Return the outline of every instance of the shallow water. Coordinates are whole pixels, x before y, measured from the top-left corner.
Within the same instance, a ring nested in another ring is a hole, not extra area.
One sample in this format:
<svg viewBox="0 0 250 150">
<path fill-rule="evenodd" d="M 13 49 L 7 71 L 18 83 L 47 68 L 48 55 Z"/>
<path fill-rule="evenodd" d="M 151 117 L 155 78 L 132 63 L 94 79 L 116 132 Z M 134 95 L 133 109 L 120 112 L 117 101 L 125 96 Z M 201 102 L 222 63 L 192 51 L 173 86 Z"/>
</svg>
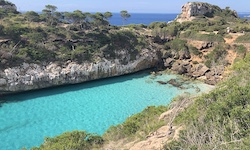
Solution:
<svg viewBox="0 0 250 150">
<path fill-rule="evenodd" d="M 14 150 L 24 147 L 28 148 L 40 145 L 43 141 L 44 137 L 49 136 L 56 136 L 66 131 L 79 130 L 85 130 L 89 132 L 94 132 L 102 135 L 111 125 L 115 125 L 123 122 L 127 117 L 139 112 L 148 106 L 153 105 L 166 105 L 176 96 L 185 92 L 196 93 L 196 87 L 200 87 L 201 91 L 205 91 L 212 87 L 201 83 L 195 83 L 182 85 L 189 89 L 182 90 L 167 84 L 161 85 L 156 81 L 167 81 L 172 78 L 177 78 L 177 75 L 163 75 L 155 77 L 150 76 L 149 72 L 140 72 L 140 73 L 94 81 L 80 84 L 53 88 L 23 93 L 4 97 L 5 103 L 1 104 L 0 109 L 0 148 L 4 148 L 4 150 Z"/>
</svg>

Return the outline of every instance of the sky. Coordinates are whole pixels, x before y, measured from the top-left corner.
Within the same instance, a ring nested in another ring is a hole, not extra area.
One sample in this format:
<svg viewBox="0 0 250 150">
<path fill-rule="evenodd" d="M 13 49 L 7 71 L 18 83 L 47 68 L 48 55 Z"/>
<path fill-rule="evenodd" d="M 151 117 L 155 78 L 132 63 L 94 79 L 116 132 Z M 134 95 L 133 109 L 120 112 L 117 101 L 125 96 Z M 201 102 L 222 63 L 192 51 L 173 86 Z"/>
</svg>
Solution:
<svg viewBox="0 0 250 150">
<path fill-rule="evenodd" d="M 47 4 L 54 5 L 58 7 L 58 11 L 69 11 L 80 10 L 84 12 L 104 12 L 108 11 L 113 12 L 119 12 L 122 10 L 126 10 L 130 13 L 181 13 L 181 6 L 191 0 L 43 0 L 39 1 L 39 0 L 35 1 L 29 0 L 7 0 L 15 4 L 16 4 L 18 11 L 28 11 L 32 10 L 37 11 L 42 11 Z M 198 0 L 201 2 L 206 2 L 211 4 L 221 6 L 219 7 L 224 8 L 228 6 L 232 9 L 238 12 L 250 12 L 250 0 L 239 0 L 241 1 L 233 0 Z"/>
</svg>

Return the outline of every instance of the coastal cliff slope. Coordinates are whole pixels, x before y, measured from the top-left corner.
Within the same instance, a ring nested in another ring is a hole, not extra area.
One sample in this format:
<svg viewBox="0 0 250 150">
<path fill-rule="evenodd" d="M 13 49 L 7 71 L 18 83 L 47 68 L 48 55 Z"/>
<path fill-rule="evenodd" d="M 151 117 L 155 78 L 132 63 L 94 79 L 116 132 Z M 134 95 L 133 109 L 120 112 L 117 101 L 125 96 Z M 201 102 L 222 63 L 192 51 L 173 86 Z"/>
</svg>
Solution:
<svg viewBox="0 0 250 150">
<path fill-rule="evenodd" d="M 159 60 L 156 52 L 152 50 L 145 49 L 138 55 L 136 60 L 130 61 L 126 64 L 122 64 L 119 59 L 109 60 L 103 60 L 99 62 L 87 62 L 79 64 L 79 63 L 69 61 L 61 66 L 57 64 L 52 62 L 46 65 L 37 64 L 33 63 L 24 63 L 19 66 L 4 69 L 1 73 L 0 84 L 0 91 L 2 94 L 5 93 L 18 92 L 31 90 L 44 88 L 53 86 L 57 86 L 67 84 L 72 84 L 99 79 L 116 76 L 123 75 L 155 67 L 157 66 Z M 127 51 L 122 51 L 125 53 Z"/>
</svg>

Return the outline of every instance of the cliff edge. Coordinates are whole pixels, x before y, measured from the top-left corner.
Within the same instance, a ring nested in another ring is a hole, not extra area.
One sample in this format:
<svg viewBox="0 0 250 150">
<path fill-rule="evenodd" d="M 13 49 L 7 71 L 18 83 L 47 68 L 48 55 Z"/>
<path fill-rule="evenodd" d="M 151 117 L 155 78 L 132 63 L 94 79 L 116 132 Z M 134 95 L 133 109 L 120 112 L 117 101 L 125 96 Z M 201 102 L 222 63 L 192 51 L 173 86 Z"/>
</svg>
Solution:
<svg viewBox="0 0 250 150">
<path fill-rule="evenodd" d="M 207 4 L 209 3 L 197 2 L 188 2 L 182 6 L 182 13 L 177 17 L 176 21 L 181 22 L 187 21 L 191 21 L 198 17 L 198 16 L 203 17 L 209 17 L 209 18 L 213 17 L 222 12 L 223 12 L 223 9 L 215 5 Z M 232 11 L 232 15 L 236 17 L 238 17 L 238 15 L 236 11 Z M 225 9 L 230 9 L 228 8 L 227 8 Z"/>
</svg>

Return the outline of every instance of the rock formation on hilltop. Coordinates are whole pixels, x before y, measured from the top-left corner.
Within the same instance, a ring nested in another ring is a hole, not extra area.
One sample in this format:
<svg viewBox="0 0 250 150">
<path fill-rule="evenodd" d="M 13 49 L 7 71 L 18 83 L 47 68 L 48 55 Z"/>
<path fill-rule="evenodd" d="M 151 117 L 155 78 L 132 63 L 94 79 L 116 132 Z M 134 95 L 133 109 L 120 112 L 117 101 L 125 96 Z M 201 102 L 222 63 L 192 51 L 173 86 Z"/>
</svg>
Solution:
<svg viewBox="0 0 250 150">
<path fill-rule="evenodd" d="M 223 12 L 223 10 L 217 6 L 206 3 L 200 2 L 189 2 L 182 6 L 182 13 L 177 17 L 176 21 L 180 22 L 187 21 L 191 21 L 197 17 L 197 16 L 212 17 L 216 14 Z M 234 11 L 232 11 L 232 15 L 236 17 L 238 17 L 237 13 Z"/>
</svg>

